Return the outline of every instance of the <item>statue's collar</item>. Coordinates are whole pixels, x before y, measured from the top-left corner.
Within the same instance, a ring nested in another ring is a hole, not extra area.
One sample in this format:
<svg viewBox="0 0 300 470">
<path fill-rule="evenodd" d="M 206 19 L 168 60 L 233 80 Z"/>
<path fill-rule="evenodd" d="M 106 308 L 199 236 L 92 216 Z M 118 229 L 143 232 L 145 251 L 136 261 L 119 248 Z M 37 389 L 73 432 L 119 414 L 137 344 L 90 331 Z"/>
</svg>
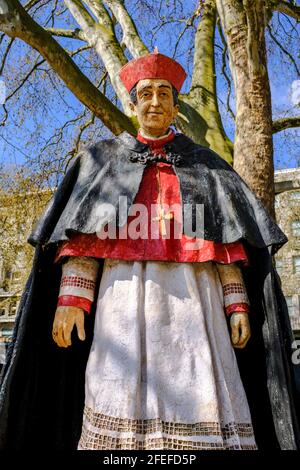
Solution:
<svg viewBox="0 0 300 470">
<path fill-rule="evenodd" d="M 194 144 L 192 140 L 183 134 L 179 133 L 180 134 L 176 134 L 173 140 L 165 145 L 165 149 L 169 152 L 179 154 L 183 152 L 187 151 L 188 147 Z M 137 140 L 134 136 L 125 131 L 116 138 L 129 149 L 138 153 L 143 153 L 149 150 L 149 146 L 146 144 Z"/>
</svg>

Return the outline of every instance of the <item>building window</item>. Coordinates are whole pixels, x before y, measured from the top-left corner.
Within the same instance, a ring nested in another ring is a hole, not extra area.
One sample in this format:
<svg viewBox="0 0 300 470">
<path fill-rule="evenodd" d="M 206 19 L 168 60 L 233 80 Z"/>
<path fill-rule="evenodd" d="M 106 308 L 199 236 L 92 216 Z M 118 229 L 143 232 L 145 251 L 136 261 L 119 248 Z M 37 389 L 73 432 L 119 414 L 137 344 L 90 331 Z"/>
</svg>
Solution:
<svg viewBox="0 0 300 470">
<path fill-rule="evenodd" d="M 6 309 L 4 308 L 0 308 L 0 317 L 3 316 L 5 316 L 6 312 Z"/>
<path fill-rule="evenodd" d="M 293 303 L 293 297 L 291 296 L 287 296 L 285 297 L 288 309 L 289 316 L 293 316 L 295 315 L 295 311 Z"/>
<path fill-rule="evenodd" d="M 283 261 L 280 259 L 276 259 L 276 269 L 280 277 L 282 275 L 283 269 Z"/>
<path fill-rule="evenodd" d="M 294 269 L 294 273 L 299 274 L 300 274 L 300 256 L 295 256 L 297 257 L 293 257 L 293 263 Z"/>
<path fill-rule="evenodd" d="M 294 221 L 291 223 L 292 231 L 293 236 L 297 236 L 296 237 L 300 236 L 300 220 L 296 220 L 298 221 Z"/>
</svg>

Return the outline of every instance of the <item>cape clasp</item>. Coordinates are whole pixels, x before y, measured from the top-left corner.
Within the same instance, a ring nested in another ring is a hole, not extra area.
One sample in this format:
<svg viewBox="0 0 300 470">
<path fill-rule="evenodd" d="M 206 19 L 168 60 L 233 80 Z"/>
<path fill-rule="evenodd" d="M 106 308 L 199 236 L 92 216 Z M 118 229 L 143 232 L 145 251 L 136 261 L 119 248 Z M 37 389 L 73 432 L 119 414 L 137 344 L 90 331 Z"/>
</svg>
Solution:
<svg viewBox="0 0 300 470">
<path fill-rule="evenodd" d="M 130 155 L 129 158 L 130 161 L 135 163 L 139 163 L 145 165 L 149 163 L 163 162 L 168 163 L 175 166 L 179 166 L 180 165 L 182 161 L 182 157 L 178 154 L 169 152 L 165 156 L 157 155 L 153 155 L 151 152 L 147 151 L 146 153 L 140 154 Z"/>
</svg>

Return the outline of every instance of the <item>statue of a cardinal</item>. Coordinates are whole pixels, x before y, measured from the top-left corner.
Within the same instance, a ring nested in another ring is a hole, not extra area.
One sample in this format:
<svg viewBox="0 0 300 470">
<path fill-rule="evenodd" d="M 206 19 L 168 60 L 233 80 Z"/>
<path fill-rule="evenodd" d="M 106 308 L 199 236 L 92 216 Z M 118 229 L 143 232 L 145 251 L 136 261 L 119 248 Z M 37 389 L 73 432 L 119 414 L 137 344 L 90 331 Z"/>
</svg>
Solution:
<svg viewBox="0 0 300 470">
<path fill-rule="evenodd" d="M 292 336 L 286 306 L 271 256 L 286 242 L 286 237 L 242 179 L 220 156 L 173 129 L 172 124 L 179 110 L 178 95 L 187 75 L 180 64 L 156 51 L 131 61 L 120 70 L 120 77 L 130 95 L 130 106 L 139 123 L 138 137 L 125 133 L 85 148 L 74 161 L 30 238 L 36 250 L 32 271 L 21 300 L 14 333 L 14 338 L 2 376 L 0 419 L 0 444 L 5 449 L 43 448 L 62 449 L 294 449 L 299 447 L 298 411 L 296 369 L 292 362 Z"/>
</svg>

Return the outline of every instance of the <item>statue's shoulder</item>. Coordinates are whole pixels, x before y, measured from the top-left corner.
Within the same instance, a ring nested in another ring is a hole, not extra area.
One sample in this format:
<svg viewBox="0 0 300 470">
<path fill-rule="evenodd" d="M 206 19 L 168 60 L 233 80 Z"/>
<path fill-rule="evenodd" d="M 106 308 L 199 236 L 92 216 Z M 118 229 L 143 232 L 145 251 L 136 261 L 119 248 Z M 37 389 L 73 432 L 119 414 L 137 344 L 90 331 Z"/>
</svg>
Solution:
<svg viewBox="0 0 300 470">
<path fill-rule="evenodd" d="M 195 142 L 190 138 L 184 134 L 177 134 L 174 140 L 174 143 L 179 154 L 180 153 L 186 153 L 188 157 L 192 157 L 195 162 L 206 166 L 210 169 L 222 169 L 230 171 L 234 171 L 231 165 L 226 161 L 218 154 L 212 150 L 208 147 L 199 144 Z"/>
<path fill-rule="evenodd" d="M 98 141 L 98 142 L 88 146 L 84 150 L 83 148 L 83 153 L 88 153 L 93 156 L 103 156 L 104 158 L 109 156 L 114 157 L 123 158 L 127 153 L 132 151 L 140 153 L 146 150 L 147 145 L 137 140 L 135 136 L 125 131 L 119 135 Z"/>
<path fill-rule="evenodd" d="M 90 144 L 87 144 L 81 148 L 80 154 L 84 155 L 85 154 L 96 155 L 94 154 L 100 153 L 107 152 L 114 148 L 119 147 L 121 144 L 117 137 L 113 137 L 109 138 L 106 138 Z"/>
<path fill-rule="evenodd" d="M 77 157 L 80 161 L 80 165 L 85 167 L 90 164 L 98 166 L 102 166 L 120 153 L 122 153 L 122 145 L 116 137 L 109 138 L 103 139 L 96 142 L 87 144 L 82 147 Z"/>
</svg>

